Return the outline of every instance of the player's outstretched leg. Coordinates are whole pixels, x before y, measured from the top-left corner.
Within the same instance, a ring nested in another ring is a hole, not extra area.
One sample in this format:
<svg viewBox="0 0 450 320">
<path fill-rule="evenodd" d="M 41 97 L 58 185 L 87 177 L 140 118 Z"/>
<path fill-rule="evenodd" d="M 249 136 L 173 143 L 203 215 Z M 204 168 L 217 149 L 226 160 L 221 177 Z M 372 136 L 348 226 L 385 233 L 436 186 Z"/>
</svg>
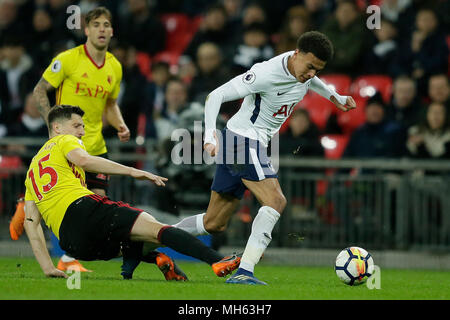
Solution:
<svg viewBox="0 0 450 320">
<path fill-rule="evenodd" d="M 191 256 L 207 263 L 211 266 L 215 274 L 221 277 L 228 275 L 238 267 L 241 259 L 238 255 L 234 254 L 230 256 L 225 257 L 216 251 L 206 245 L 198 239 L 185 231 L 171 226 L 163 226 L 158 234 L 158 238 L 159 242 L 183 254 Z"/>
<path fill-rule="evenodd" d="M 192 216 L 189 216 L 183 219 L 179 222 L 173 226 L 177 228 L 181 229 L 195 236 L 205 235 L 209 235 L 209 234 L 205 229 L 203 220 L 206 213 L 203 213 Z"/>
<path fill-rule="evenodd" d="M 162 244 L 181 253 L 195 258 L 207 263 L 212 266 L 216 263 L 221 262 L 222 267 L 213 269 L 215 273 L 224 276 L 235 270 L 239 265 L 241 257 L 235 256 L 227 261 L 222 260 L 226 257 L 218 252 L 207 246 L 201 241 L 187 232 L 172 226 L 162 224 L 149 214 L 145 212 L 141 212 L 134 223 L 130 233 L 130 241 L 141 241 L 151 243 Z"/>
</svg>

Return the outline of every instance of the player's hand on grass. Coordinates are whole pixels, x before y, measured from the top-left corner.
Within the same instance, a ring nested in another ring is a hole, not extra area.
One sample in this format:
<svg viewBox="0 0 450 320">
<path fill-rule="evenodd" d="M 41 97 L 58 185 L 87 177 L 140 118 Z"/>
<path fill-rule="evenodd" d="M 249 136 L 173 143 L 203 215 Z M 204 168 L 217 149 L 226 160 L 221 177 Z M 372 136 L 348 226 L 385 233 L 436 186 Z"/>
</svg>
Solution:
<svg viewBox="0 0 450 320">
<path fill-rule="evenodd" d="M 216 145 L 215 145 L 211 143 L 207 143 L 204 145 L 204 149 L 209 153 L 211 157 L 213 157 L 217 155 L 219 150 L 219 144 L 217 136 L 215 132 L 213 133 L 214 137 L 215 141 L 216 141 Z"/>
<path fill-rule="evenodd" d="M 55 278 L 68 278 L 68 275 L 64 272 L 56 268 L 55 268 L 48 270 L 44 272 L 46 276 L 46 277 Z"/>
<path fill-rule="evenodd" d="M 335 105 L 337 108 L 345 112 L 349 110 L 354 109 L 356 108 L 356 104 L 354 100 L 351 96 L 347 96 L 346 104 L 344 105 L 338 102 L 338 100 L 333 96 L 331 96 L 330 99 Z"/>
<path fill-rule="evenodd" d="M 129 141 L 130 137 L 130 132 L 127 126 L 123 124 L 119 126 L 118 133 L 117 132 L 118 137 L 121 142 L 125 142 Z"/>
<path fill-rule="evenodd" d="M 165 186 L 165 182 L 168 180 L 167 178 L 152 174 L 152 173 L 132 168 L 130 175 L 134 178 L 140 180 L 148 180 L 154 183 L 155 185 L 160 186 Z"/>
</svg>

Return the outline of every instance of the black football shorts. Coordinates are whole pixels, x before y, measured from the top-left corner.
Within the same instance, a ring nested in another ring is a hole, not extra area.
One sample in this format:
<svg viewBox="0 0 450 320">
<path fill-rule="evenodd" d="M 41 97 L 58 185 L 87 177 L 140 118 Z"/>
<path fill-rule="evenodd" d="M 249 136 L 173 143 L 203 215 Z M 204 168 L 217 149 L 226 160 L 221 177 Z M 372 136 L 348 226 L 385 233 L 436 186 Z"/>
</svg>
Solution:
<svg viewBox="0 0 450 320">
<path fill-rule="evenodd" d="M 109 260 L 118 256 L 123 242 L 129 241 L 131 229 L 142 210 L 132 207 L 126 203 L 120 201 L 116 202 L 111 200 L 107 197 L 102 197 L 96 194 L 91 194 L 78 199 L 71 204 L 67 209 L 59 230 L 60 246 L 68 255 L 81 260 Z"/>
</svg>

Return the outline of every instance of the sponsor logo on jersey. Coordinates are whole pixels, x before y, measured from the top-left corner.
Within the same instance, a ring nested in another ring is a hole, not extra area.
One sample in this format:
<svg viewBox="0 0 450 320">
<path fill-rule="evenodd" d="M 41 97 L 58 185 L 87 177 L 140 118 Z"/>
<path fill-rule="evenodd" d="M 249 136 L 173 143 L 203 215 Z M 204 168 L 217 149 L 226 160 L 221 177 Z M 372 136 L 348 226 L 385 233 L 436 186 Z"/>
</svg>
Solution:
<svg viewBox="0 0 450 320">
<path fill-rule="evenodd" d="M 82 82 L 77 82 L 75 92 L 75 94 L 91 97 L 104 99 L 105 98 L 110 94 L 110 92 L 104 89 L 104 87 L 100 85 L 96 85 L 95 87 L 88 87 L 86 83 Z"/>
</svg>

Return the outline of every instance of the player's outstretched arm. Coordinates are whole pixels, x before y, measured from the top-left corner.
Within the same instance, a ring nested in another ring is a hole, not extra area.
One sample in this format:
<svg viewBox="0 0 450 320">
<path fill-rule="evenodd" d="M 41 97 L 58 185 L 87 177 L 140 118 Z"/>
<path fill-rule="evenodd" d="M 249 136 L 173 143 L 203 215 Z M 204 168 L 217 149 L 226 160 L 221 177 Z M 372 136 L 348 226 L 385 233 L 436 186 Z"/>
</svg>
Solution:
<svg viewBox="0 0 450 320">
<path fill-rule="evenodd" d="M 329 100 L 334 103 L 337 108 L 343 111 L 347 111 L 356 108 L 356 104 L 354 100 L 351 96 L 341 96 L 331 88 L 324 83 L 321 79 L 316 76 L 311 80 L 310 89 L 314 91 L 323 97 Z"/>
<path fill-rule="evenodd" d="M 159 186 L 165 186 L 164 182 L 169 179 L 162 177 L 153 174 L 149 172 L 126 166 L 104 158 L 90 155 L 82 148 L 76 148 L 69 152 L 66 156 L 69 161 L 85 170 L 89 172 L 109 174 L 112 175 L 127 175 L 140 180 L 148 180 Z"/>
<path fill-rule="evenodd" d="M 25 203 L 25 218 L 24 227 L 28 237 L 34 254 L 44 273 L 48 277 L 62 277 L 67 278 L 68 276 L 63 272 L 57 269 L 54 265 L 49 254 L 46 244 L 45 239 L 42 228 L 40 223 L 41 215 L 34 201 L 27 200 Z"/>
<path fill-rule="evenodd" d="M 47 93 L 49 91 L 54 89 L 54 87 L 48 82 L 43 78 L 41 78 L 35 87 L 33 91 L 33 96 L 37 104 L 38 111 L 39 111 L 41 116 L 46 122 L 47 123 L 48 121 L 47 116 L 50 110 L 50 104 Z"/>
</svg>

